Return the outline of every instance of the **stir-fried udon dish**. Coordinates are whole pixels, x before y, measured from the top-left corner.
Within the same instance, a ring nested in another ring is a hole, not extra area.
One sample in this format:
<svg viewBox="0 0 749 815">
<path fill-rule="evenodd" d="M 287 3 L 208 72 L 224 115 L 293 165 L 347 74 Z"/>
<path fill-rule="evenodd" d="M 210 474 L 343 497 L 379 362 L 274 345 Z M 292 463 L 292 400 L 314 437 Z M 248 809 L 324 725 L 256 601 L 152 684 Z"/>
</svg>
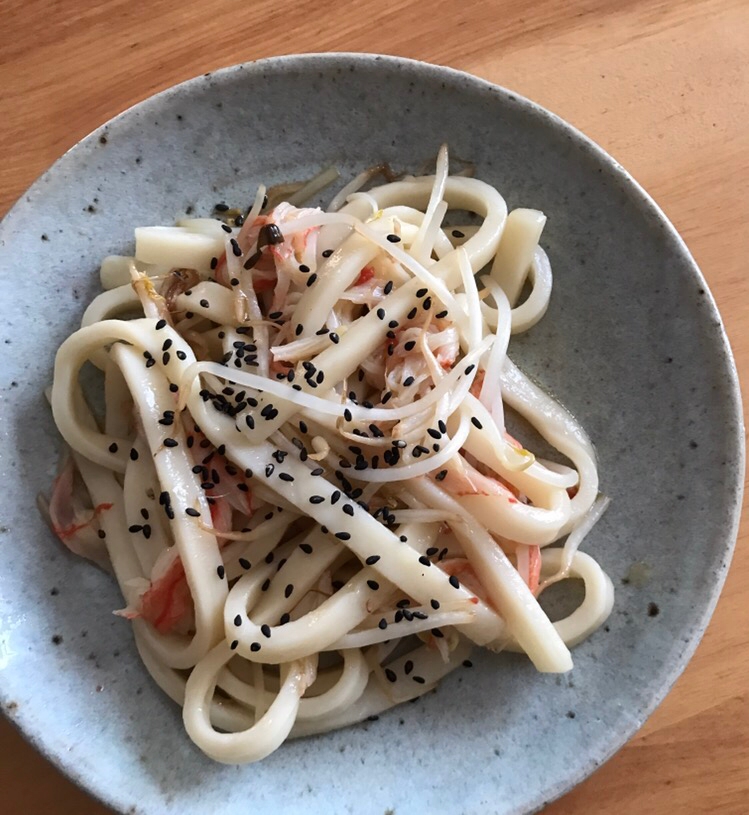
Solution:
<svg viewBox="0 0 749 815">
<path fill-rule="evenodd" d="M 499 191 L 465 171 L 451 175 L 444 146 L 432 175 L 394 178 L 377 166 L 348 182 L 324 209 L 303 206 L 338 174 L 329 170 L 305 184 L 258 191 L 249 209 L 218 205 L 212 216 L 135 229 L 134 257 L 106 257 L 101 270 L 103 290 L 85 310 L 80 328 L 63 342 L 57 354 L 49 400 L 67 451 L 49 497 L 40 501 L 54 531 L 68 548 L 114 574 L 124 599 L 116 614 L 129 620 L 143 664 L 162 690 L 182 706 L 187 735 L 210 757 L 229 764 L 260 760 L 289 738 L 326 731 L 360 721 L 428 692 L 479 648 L 523 652 L 541 672 L 566 672 L 573 666 L 569 649 L 601 625 L 611 611 L 614 590 L 608 576 L 579 545 L 604 509 L 593 446 L 575 418 L 513 364 L 507 350 L 512 336 L 531 328 L 545 314 L 552 286 L 550 261 L 539 243 L 545 219 L 540 211 L 508 208 Z M 584 581 L 584 600 L 568 617 L 552 622 L 537 600 L 547 586 L 569 578 Z M 543 439 L 543 459 L 505 426 L 509 417 Z"/>
</svg>

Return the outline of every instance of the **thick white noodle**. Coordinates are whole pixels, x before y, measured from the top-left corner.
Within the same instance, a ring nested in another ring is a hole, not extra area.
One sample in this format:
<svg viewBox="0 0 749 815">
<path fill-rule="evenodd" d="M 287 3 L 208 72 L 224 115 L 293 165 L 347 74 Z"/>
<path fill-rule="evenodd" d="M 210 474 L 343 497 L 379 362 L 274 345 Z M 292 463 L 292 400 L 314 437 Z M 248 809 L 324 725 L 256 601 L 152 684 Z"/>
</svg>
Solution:
<svg viewBox="0 0 749 815">
<path fill-rule="evenodd" d="M 139 228 L 137 258 L 111 258 L 101 267 L 108 289 L 87 306 L 80 329 L 61 343 L 49 402 L 78 474 L 70 490 L 81 489 L 92 507 L 85 524 L 90 557 L 115 572 L 143 663 L 158 685 L 182 707 L 185 730 L 198 747 L 217 762 L 240 763 L 260 760 L 291 738 L 343 727 L 425 693 L 466 659 L 473 645 L 525 652 L 539 672 L 565 672 L 573 666 L 569 649 L 601 625 L 613 608 L 613 585 L 596 561 L 578 549 L 608 504 L 599 494 L 594 448 L 577 420 L 516 367 L 507 355 L 511 335 L 535 325 L 548 308 L 552 282 L 550 261 L 538 243 L 546 217 L 534 210 L 508 210 L 500 193 L 484 181 L 448 173 L 447 149 L 440 149 L 435 174 L 366 188 L 380 168 L 366 170 L 341 189 L 327 212 L 284 204 L 269 213 L 261 184 L 241 229 L 227 233 L 216 219 L 184 219 L 174 227 Z M 571 577 L 585 581 L 585 600 L 568 618 L 552 623 L 536 598 L 546 587 Z M 520 413 L 568 462 L 540 461 L 505 432 L 505 406 Z M 105 413 L 98 424 L 84 399 L 78 376 L 88 361 L 104 371 Z M 188 264 L 198 270 L 197 282 L 168 305 L 157 289 L 173 268 Z M 338 177 L 333 169 L 287 189 L 299 203 Z M 455 210 L 476 212 L 480 225 L 447 227 Z M 281 232 L 263 249 L 257 233 L 269 217 Z M 567 535 L 563 549 L 549 547 Z"/>
</svg>

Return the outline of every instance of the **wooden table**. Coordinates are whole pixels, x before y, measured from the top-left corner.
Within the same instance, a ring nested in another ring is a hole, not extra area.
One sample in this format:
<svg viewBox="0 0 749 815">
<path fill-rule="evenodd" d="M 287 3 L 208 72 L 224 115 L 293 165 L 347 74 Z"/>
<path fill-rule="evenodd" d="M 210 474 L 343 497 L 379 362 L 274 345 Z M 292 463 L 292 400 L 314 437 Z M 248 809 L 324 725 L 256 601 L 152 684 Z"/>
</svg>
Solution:
<svg viewBox="0 0 749 815">
<path fill-rule="evenodd" d="M 745 0 L 535 0 L 485 0 L 471 4 L 393 0 L 379 7 L 339 1 L 286 3 L 167 0 L 88 2 L 84 0 L 4 0 L 0 20 L 0 214 L 4 213 L 27 186 L 63 152 L 94 127 L 130 105 L 174 83 L 224 65 L 287 52 L 354 50 L 389 53 L 450 65 L 510 87 L 548 107 L 583 130 L 617 158 L 653 194 L 685 238 L 707 278 L 721 310 L 744 382 L 749 382 L 749 327 L 741 324 L 749 301 L 749 3 Z M 714 618 L 692 663 L 662 706 L 642 730 L 617 756 L 569 795 L 547 808 L 546 814 L 749 813 L 749 604 L 742 590 L 749 577 L 747 526 L 743 525 L 732 569 Z M 7 815 L 91 815 L 106 812 L 41 759 L 4 720 L 0 725 L 0 810 Z"/>
</svg>

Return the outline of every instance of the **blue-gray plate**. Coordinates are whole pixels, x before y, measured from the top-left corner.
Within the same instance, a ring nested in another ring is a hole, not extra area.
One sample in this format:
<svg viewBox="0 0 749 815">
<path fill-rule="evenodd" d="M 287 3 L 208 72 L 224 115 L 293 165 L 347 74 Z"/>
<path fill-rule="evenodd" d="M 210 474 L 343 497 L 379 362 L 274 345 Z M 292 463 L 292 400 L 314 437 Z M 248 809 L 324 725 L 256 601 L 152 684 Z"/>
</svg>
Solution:
<svg viewBox="0 0 749 815">
<path fill-rule="evenodd" d="M 234 67 L 188 81 L 129 109 L 80 142 L 34 184 L 0 225 L 1 442 L 0 693 L 3 709 L 39 749 L 80 785 L 119 811 L 149 815 L 215 813 L 517 813 L 533 811 L 578 783 L 624 744 L 662 699 L 693 653 L 718 598 L 735 541 L 744 469 L 742 417 L 734 364 L 714 300 L 682 240 L 655 204 L 613 159 L 560 119 L 523 98 L 461 72 L 410 61 L 371 55 L 328 54 L 277 58 Z M 190 211 L 208 214 L 216 201 L 250 202 L 258 183 L 302 179 L 333 163 L 346 175 L 383 160 L 400 169 L 419 170 L 444 142 L 506 196 L 509 205 L 541 208 L 549 218 L 543 241 L 553 264 L 554 289 L 548 315 L 511 347 L 516 361 L 576 413 L 598 447 L 602 488 L 613 499 L 609 510 L 585 543 L 616 583 L 616 607 L 606 626 L 574 650 L 575 669 L 566 676 L 540 675 L 520 656 L 480 654 L 474 667 L 451 674 L 434 694 L 350 729 L 289 743 L 258 765 L 231 768 L 213 763 L 195 748 L 184 733 L 179 709 L 153 685 L 136 655 L 128 623 L 110 613 L 121 605 L 117 587 L 105 574 L 61 548 L 35 510 L 35 496 L 50 486 L 60 445 L 44 397 L 57 344 L 76 327 L 85 305 L 98 289 L 97 263 L 107 254 L 128 251 L 136 225 L 168 223 Z"/>
</svg>

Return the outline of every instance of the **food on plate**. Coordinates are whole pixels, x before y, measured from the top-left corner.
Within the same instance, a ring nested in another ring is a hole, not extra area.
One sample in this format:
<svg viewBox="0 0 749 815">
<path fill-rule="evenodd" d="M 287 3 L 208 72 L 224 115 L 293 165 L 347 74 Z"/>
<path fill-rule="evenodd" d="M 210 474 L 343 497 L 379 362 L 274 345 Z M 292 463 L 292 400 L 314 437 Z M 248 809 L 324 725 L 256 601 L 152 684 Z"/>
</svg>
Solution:
<svg viewBox="0 0 749 815">
<path fill-rule="evenodd" d="M 51 397 L 54 419 L 69 449 L 45 509 L 56 535 L 73 551 L 112 571 L 118 581 L 143 663 L 160 687 L 182 707 L 189 737 L 213 759 L 231 764 L 262 759 L 290 737 L 341 728 L 425 693 L 467 660 L 473 646 L 524 651 L 540 672 L 565 672 L 573 666 L 569 649 L 601 625 L 611 611 L 614 590 L 608 576 L 578 545 L 605 509 L 592 444 L 574 417 L 519 370 L 506 354 L 511 336 L 531 328 L 546 312 L 552 284 L 550 261 L 538 242 L 546 219 L 538 210 L 508 209 L 497 189 L 467 173 L 450 174 L 444 146 L 433 174 L 375 183 L 386 168 L 371 168 L 343 187 L 326 210 L 301 204 L 337 174 L 267 193 L 261 185 L 247 215 L 219 204 L 215 216 L 135 229 L 135 257 L 108 257 L 100 269 L 104 290 L 87 308 L 80 328 L 64 341 L 57 355 Z M 553 624 L 536 599 L 547 586 L 571 576 L 585 581 L 585 599 L 570 616 Z M 540 458 L 506 430 L 507 411 L 521 415 L 560 455 L 555 461 Z M 102 411 L 85 398 L 78 376 L 88 363 L 98 368 Z"/>
</svg>

